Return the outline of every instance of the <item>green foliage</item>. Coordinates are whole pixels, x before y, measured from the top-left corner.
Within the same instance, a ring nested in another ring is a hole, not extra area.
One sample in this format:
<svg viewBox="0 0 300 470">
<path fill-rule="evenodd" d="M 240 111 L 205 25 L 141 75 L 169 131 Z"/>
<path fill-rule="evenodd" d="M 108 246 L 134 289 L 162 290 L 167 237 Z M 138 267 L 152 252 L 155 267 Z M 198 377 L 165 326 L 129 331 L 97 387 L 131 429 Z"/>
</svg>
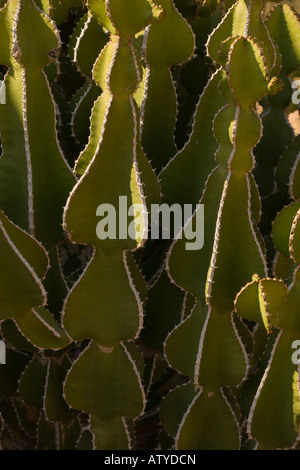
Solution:
<svg viewBox="0 0 300 470">
<path fill-rule="evenodd" d="M 214 1 L 168 0 L 9 0 L 0 2 L 0 71 L 5 91 L 5 104 L 0 104 L 0 338 L 6 344 L 6 364 L 0 364 L 0 449 L 93 449 L 104 450 L 141 449 L 214 450 L 299 448 L 300 428 L 299 357 L 294 344 L 300 344 L 300 135 L 290 116 L 299 109 L 293 99 L 292 81 L 299 78 L 300 44 L 299 2 L 265 3 L 261 0 Z M 168 239 L 149 239 L 147 217 L 154 204 L 193 206 L 191 217 L 183 222 L 179 236 Z M 121 219 L 116 220 L 116 237 L 99 237 L 99 205 L 108 204 L 118 209 L 121 196 L 143 209 L 131 213 L 131 237 L 123 236 Z M 188 251 L 186 230 L 196 226 L 201 203 L 204 207 L 204 247 Z"/>
</svg>

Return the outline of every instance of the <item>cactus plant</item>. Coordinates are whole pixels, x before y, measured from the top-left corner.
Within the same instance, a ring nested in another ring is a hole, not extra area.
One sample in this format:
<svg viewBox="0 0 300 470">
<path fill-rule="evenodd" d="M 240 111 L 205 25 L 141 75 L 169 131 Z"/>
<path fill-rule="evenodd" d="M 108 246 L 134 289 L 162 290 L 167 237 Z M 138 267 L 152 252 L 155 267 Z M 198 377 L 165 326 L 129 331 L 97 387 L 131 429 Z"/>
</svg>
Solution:
<svg viewBox="0 0 300 470">
<path fill-rule="evenodd" d="M 0 449 L 195 450 L 228 449 L 299 449 L 300 425 L 299 360 L 300 345 L 299 278 L 299 226 L 300 208 L 299 175 L 300 129 L 290 117 L 299 110 L 292 94 L 300 72 L 300 12 L 298 0 L 276 3 L 259 0 L 214 1 L 186 0 L 6 0 L 0 2 L 0 77 L 2 86 L 0 110 L 0 339 L 5 348 L 5 361 L 0 361 Z M 196 234 L 204 207 L 204 245 L 187 250 L 187 242 Z M 166 238 L 165 219 L 152 221 L 153 207 L 175 212 Z M 183 214 L 178 231 L 177 208 Z"/>
</svg>

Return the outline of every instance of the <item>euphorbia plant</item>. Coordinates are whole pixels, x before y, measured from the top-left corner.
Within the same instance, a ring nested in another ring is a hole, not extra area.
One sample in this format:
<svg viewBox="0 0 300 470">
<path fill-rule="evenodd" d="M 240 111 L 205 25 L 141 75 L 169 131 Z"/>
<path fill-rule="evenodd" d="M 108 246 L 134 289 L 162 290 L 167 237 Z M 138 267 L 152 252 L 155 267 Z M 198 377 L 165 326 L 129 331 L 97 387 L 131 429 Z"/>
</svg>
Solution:
<svg viewBox="0 0 300 470">
<path fill-rule="evenodd" d="M 297 2 L 271 4 L 258 0 L 217 1 L 165 0 L 9 0 L 0 2 L 0 61 L 5 103 L 0 104 L 0 130 L 2 154 L 0 160 L 0 300 L 1 339 L 6 346 L 6 364 L 0 364 L 0 442 L 3 449 L 264 449 L 297 448 L 299 437 L 299 370 L 294 349 L 300 339 L 298 299 L 299 141 L 297 128 L 287 119 L 297 108 L 291 83 L 299 77 L 300 49 L 299 9 Z M 165 239 L 163 225 L 160 239 L 151 239 L 151 209 L 161 204 L 160 208 L 192 207 L 191 215 Z M 193 232 L 204 206 L 204 245 L 199 249 L 186 249 L 186 234 Z M 121 208 L 130 219 L 130 227 L 124 227 Z M 131 209 L 120 204 L 126 199 Z M 116 216 L 110 232 L 112 214 Z"/>
</svg>

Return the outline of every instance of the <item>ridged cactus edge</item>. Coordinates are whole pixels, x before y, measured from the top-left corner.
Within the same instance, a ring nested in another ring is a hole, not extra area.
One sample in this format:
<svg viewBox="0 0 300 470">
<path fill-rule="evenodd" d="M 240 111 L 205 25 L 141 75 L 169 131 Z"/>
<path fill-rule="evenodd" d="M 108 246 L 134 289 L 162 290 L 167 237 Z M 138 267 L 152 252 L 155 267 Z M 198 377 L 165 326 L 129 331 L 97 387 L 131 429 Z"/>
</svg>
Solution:
<svg viewBox="0 0 300 470">
<path fill-rule="evenodd" d="M 2 0 L 0 8 L 0 450 L 175 450 L 300 450 L 300 124 L 300 0 L 276 2 L 256 0 Z"/>
</svg>

